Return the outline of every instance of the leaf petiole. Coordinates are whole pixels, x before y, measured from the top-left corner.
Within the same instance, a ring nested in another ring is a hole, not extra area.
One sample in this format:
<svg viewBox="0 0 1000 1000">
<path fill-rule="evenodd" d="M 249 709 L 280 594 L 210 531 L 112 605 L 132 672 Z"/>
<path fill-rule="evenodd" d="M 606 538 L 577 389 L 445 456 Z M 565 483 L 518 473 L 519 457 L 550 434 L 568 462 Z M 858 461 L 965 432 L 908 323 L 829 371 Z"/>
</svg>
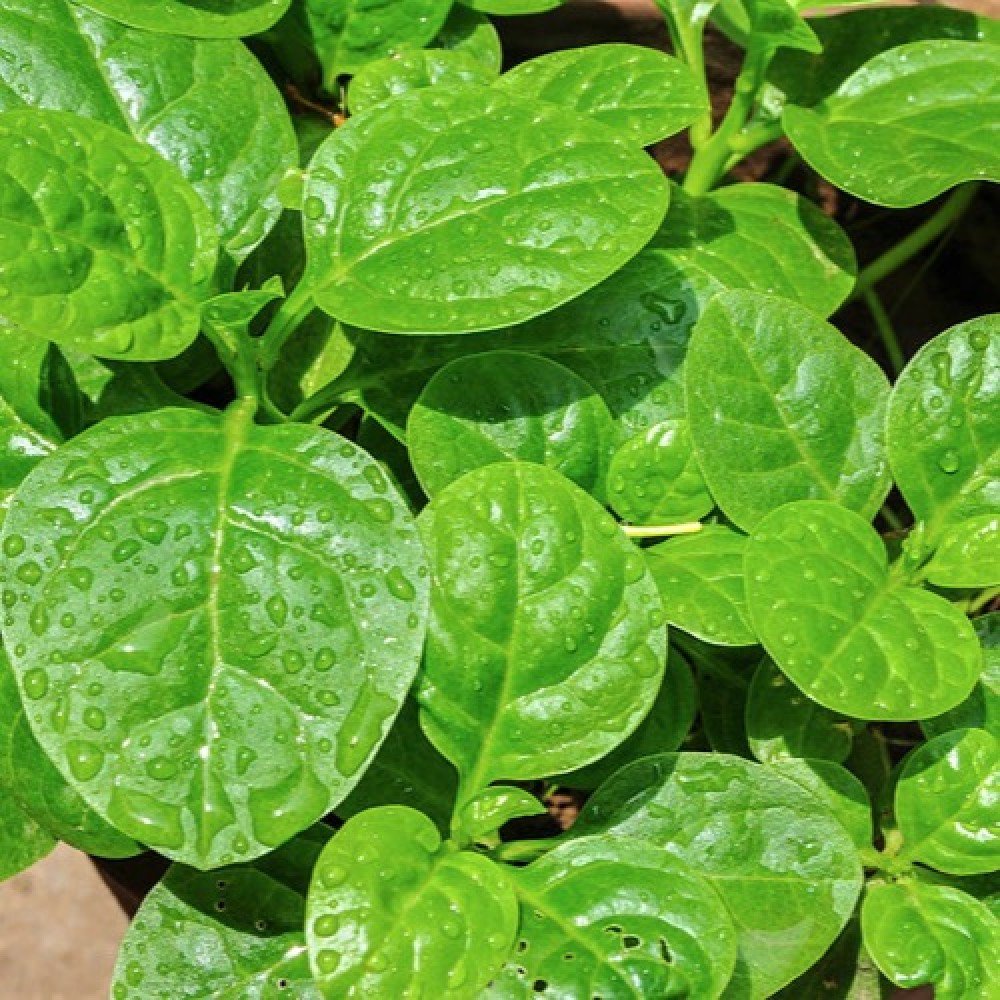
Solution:
<svg viewBox="0 0 1000 1000">
<path fill-rule="evenodd" d="M 656 538 L 693 534 L 700 532 L 704 527 L 702 523 L 695 522 L 667 525 L 654 525 L 648 526 L 622 525 L 622 531 L 626 536 L 637 539 Z"/>
</svg>

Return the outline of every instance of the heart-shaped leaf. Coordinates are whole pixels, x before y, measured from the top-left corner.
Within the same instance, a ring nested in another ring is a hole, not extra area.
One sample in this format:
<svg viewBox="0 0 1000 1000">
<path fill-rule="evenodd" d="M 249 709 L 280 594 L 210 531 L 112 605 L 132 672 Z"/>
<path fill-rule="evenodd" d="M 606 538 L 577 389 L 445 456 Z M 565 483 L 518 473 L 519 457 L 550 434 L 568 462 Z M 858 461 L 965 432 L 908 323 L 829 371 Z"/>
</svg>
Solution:
<svg viewBox="0 0 1000 1000">
<path fill-rule="evenodd" d="M 628 736 L 651 708 L 663 674 L 666 650 L 663 612 L 654 583 L 637 550 L 597 502 L 553 470 L 525 463 L 500 463 L 474 471 L 440 492 L 420 518 L 434 581 L 430 629 L 418 693 L 422 725 L 433 743 L 460 771 L 464 798 L 497 779 L 529 779 L 564 772 L 602 756 Z"/>
<path fill-rule="evenodd" d="M 776 664 L 806 695 L 835 712 L 861 719 L 910 720 L 934 716 L 955 706 L 968 696 L 981 671 L 982 657 L 973 627 L 959 609 L 939 596 L 907 584 L 898 574 L 890 573 L 883 541 L 863 518 L 832 503 L 803 501 L 780 508 L 760 523 L 747 548 L 746 579 L 748 603 L 755 630 Z"/>
<path fill-rule="evenodd" d="M 144 1000 L 150 996 L 271 998 L 285 997 L 291 1000 L 320 1000 L 321 994 L 312 979 L 305 947 L 304 927 L 307 889 L 314 864 L 334 831 L 317 824 L 265 857 L 253 862 L 206 873 L 174 864 L 162 881 L 146 896 L 123 941 L 115 968 L 112 995 L 116 1000 Z"/>
<path fill-rule="evenodd" d="M 4 632 L 33 731 L 46 752 L 88 804 L 122 831 L 174 858 L 205 868 L 259 855 L 315 822 L 350 791 L 374 754 L 413 679 L 422 645 L 427 587 L 423 552 L 409 511 L 368 454 L 331 432 L 295 425 L 257 429 L 242 406 L 222 419 L 184 409 L 107 421 L 66 445 L 34 470 L 18 491 L 4 527 L 0 578 L 5 596 Z"/>
<path fill-rule="evenodd" d="M 907 207 L 924 202 L 962 181 L 981 179 L 1000 180 L 1000 156 L 993 132 L 991 108 L 1000 100 L 1000 47 L 956 40 L 933 40 L 910 43 L 877 54 L 844 81 L 837 91 L 812 108 L 786 106 L 781 122 L 794 147 L 817 172 L 837 186 L 865 200 L 893 207 Z"/>
<path fill-rule="evenodd" d="M 656 231 L 667 207 L 668 187 L 657 165 L 629 141 L 576 114 L 545 103 L 518 98 L 487 87 L 441 88 L 405 94 L 377 112 L 355 117 L 320 147 L 307 175 L 304 209 L 309 266 L 306 279 L 320 308 L 347 323 L 384 332 L 468 332 L 511 325 L 551 309 L 597 284 L 635 255 Z"/>
<path fill-rule="evenodd" d="M 719 891 L 736 928 L 739 948 L 735 972 L 727 997 L 766 998 L 810 967 L 837 937 L 852 912 L 862 884 L 861 869 L 853 843 L 840 823 L 806 790 L 767 767 L 728 755 L 684 753 L 649 757 L 619 771 L 589 799 L 572 830 L 574 837 L 600 833 L 649 841 L 691 865 Z"/>
<path fill-rule="evenodd" d="M 287 10 L 291 0 L 80 0 L 80 3 L 124 24 L 152 32 L 207 38 L 232 38 L 259 33 L 272 26 Z"/>
<path fill-rule="evenodd" d="M 685 370 L 691 433 L 701 470 L 718 505 L 739 526 L 750 531 L 767 513 L 790 501 L 811 498 L 833 500 L 869 516 L 877 512 L 890 486 L 882 432 L 890 387 L 883 372 L 871 359 L 808 309 L 779 299 L 748 292 L 726 292 L 708 305 L 693 335 Z"/>
<path fill-rule="evenodd" d="M 409 995 L 458 1000 L 477 996 L 498 971 L 513 946 L 518 922 L 517 900 L 504 869 L 482 856 L 445 846 L 432 822 L 418 812 L 399 805 L 367 811 L 349 821 L 323 851 L 314 873 L 307 904 L 306 933 L 312 967 L 322 994 L 333 1000 L 347 996 L 398 997 Z"/>
<path fill-rule="evenodd" d="M 635 45 L 612 43 L 550 53 L 520 64 L 502 76 L 497 86 L 517 95 L 544 100 L 593 117 L 642 146 L 648 146 L 679 132 L 709 112 L 708 100 L 704 88 L 684 62 L 653 49 Z"/>
<path fill-rule="evenodd" d="M 426 386 L 410 414 L 407 425 L 407 443 L 416 474 L 425 492 L 431 497 L 469 471 L 500 461 L 533 462 L 553 468 L 588 492 L 602 497 L 609 457 L 617 430 L 605 403 L 586 382 L 560 364 L 538 356 L 498 350 L 459 359 L 442 368 Z"/>
<path fill-rule="evenodd" d="M 488 17 L 461 4 L 456 4 L 450 11 L 444 24 L 432 43 L 433 47 L 459 51 L 472 57 L 498 74 L 502 64 L 502 53 L 500 40 L 496 29 Z"/>
<path fill-rule="evenodd" d="M 177 170 L 143 144 L 110 127 L 63 112 L 30 110 L 0 113 L 0 181 L 5 191 L 0 213 L 5 235 L 0 246 L 0 319 L 34 334 L 97 356 L 149 360 L 173 357 L 194 340 L 200 325 L 199 302 L 209 295 L 218 249 L 214 227 L 205 205 Z"/>
<path fill-rule="evenodd" d="M 521 923 L 516 951 L 486 996 L 490 998 L 522 998 L 539 994 L 563 998 L 674 997 L 689 996 L 712 1000 L 721 996 L 735 966 L 736 934 L 720 895 L 698 871 L 661 848 L 623 838 L 589 837 L 563 844 L 511 876 L 521 904 Z"/>
</svg>

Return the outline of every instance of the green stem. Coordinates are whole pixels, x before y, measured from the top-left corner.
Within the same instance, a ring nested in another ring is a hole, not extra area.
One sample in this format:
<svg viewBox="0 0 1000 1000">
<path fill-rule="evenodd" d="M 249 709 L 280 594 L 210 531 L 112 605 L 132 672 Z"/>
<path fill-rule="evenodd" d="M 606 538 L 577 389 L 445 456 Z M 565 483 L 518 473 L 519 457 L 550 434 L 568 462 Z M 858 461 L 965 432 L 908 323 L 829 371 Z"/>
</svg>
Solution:
<svg viewBox="0 0 1000 1000">
<path fill-rule="evenodd" d="M 290 295 L 284 300 L 265 331 L 257 342 L 258 364 L 265 373 L 273 368 L 287 339 L 301 324 L 315 308 L 311 290 L 304 282 L 300 281 Z"/>
<path fill-rule="evenodd" d="M 703 528 L 703 523 L 697 522 L 692 522 L 668 525 L 635 526 L 631 525 L 622 525 L 622 532 L 630 538 L 641 539 L 657 538 L 699 533 Z"/>
<path fill-rule="evenodd" d="M 904 522 L 888 504 L 884 504 L 879 513 L 889 525 L 892 530 L 898 532 L 903 532 L 907 529 Z"/>
<path fill-rule="evenodd" d="M 543 856 L 562 842 L 563 836 L 547 839 L 513 841 L 502 843 L 490 853 L 496 861 L 519 863 L 527 863 Z"/>
<path fill-rule="evenodd" d="M 968 613 L 973 614 L 979 611 L 998 596 L 1000 596 L 1000 587 L 996 587 L 981 591 L 979 594 L 968 602 Z"/>
<path fill-rule="evenodd" d="M 859 275 L 851 299 L 863 297 L 866 292 L 910 260 L 941 236 L 965 213 L 979 189 L 979 183 L 969 183 L 955 189 L 935 213 L 905 238 L 866 266 Z"/>
<path fill-rule="evenodd" d="M 890 318 L 879 296 L 873 289 L 869 288 L 863 294 L 864 300 L 873 318 L 881 340 L 886 352 L 888 361 L 893 374 L 898 376 L 905 365 L 905 357 Z"/>
</svg>

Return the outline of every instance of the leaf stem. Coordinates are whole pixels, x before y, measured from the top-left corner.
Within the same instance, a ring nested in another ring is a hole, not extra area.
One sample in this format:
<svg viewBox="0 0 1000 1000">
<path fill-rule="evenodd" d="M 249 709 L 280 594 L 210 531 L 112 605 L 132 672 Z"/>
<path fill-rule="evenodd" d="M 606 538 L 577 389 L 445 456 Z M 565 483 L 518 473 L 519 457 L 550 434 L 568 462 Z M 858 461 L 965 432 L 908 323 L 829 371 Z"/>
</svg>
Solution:
<svg viewBox="0 0 1000 1000">
<path fill-rule="evenodd" d="M 284 300 L 265 331 L 257 342 L 258 363 L 263 372 L 268 373 L 276 364 L 282 348 L 289 337 L 309 315 L 315 307 L 311 291 L 306 282 L 300 281 L 290 295 Z"/>
<path fill-rule="evenodd" d="M 563 841 L 563 836 L 554 838 L 512 841 L 502 843 L 491 852 L 493 859 L 499 861 L 518 863 L 527 863 L 535 860 L 543 856 Z"/>
<path fill-rule="evenodd" d="M 626 536 L 637 539 L 656 538 L 699 533 L 703 528 L 703 524 L 699 522 L 690 522 L 681 524 L 644 526 L 622 525 L 622 530 Z"/>
<path fill-rule="evenodd" d="M 880 298 L 874 289 L 868 288 L 863 294 L 864 301 L 871 314 L 886 352 L 888 362 L 893 374 L 898 376 L 905 366 L 906 359 L 890 318 Z"/>
<path fill-rule="evenodd" d="M 973 614 L 979 611 L 997 597 L 1000 596 L 1000 587 L 994 587 L 982 591 L 973 598 L 969 600 L 967 607 L 968 613 Z"/>
</svg>

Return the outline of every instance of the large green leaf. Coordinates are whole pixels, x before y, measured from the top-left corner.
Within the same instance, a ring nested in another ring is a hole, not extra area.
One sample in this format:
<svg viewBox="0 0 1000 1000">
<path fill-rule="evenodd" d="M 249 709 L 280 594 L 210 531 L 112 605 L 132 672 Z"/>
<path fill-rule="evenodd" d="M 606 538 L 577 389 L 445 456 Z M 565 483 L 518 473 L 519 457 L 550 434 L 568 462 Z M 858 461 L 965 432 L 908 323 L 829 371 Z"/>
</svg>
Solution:
<svg viewBox="0 0 1000 1000">
<path fill-rule="evenodd" d="M 529 779 L 567 771 L 600 757 L 628 737 L 651 707 L 665 668 L 666 636 L 660 600 L 639 552 L 597 502 L 553 470 L 525 463 L 500 463 L 470 473 L 438 494 L 420 517 L 433 577 L 431 623 L 418 694 L 422 723 L 433 744 L 458 767 L 466 797 L 495 779 Z"/>
<path fill-rule="evenodd" d="M 982 903 L 958 889 L 907 880 L 894 883 L 875 883 L 868 888 L 861 914 L 864 943 L 880 970 L 897 986 L 909 989 L 932 983 L 937 1000 L 994 1000 L 1000 976 L 1000 920 Z"/>
<path fill-rule="evenodd" d="M 796 149 L 817 172 L 837 186 L 865 200 L 893 207 L 907 207 L 924 202 L 962 181 L 981 179 L 1000 180 L 1000 151 L 995 140 L 994 124 L 1000 111 L 1000 47 L 956 40 L 932 40 L 911 43 L 877 54 L 843 82 L 837 91 L 812 108 L 789 105 L 782 115 L 783 127 Z"/>
<path fill-rule="evenodd" d="M 124 832 L 174 858 L 204 869 L 259 855 L 314 822 L 348 794 L 373 756 L 413 679 L 423 639 L 427 582 L 422 549 L 408 509 L 369 455 L 331 432 L 295 425 L 255 428 L 246 409 L 236 406 L 224 419 L 177 409 L 103 422 L 36 467 L 16 495 L 3 532 L 4 632 L 33 730 L 41 745 L 90 806 Z"/>
<path fill-rule="evenodd" d="M 935 716 L 966 699 L 981 672 L 982 657 L 973 627 L 959 609 L 939 596 L 907 584 L 898 573 L 890 573 L 883 541 L 863 518 L 837 505 L 820 501 L 802 501 L 776 510 L 759 525 L 747 548 L 746 577 L 748 604 L 756 632 L 778 666 L 804 693 L 831 710 L 861 719 L 910 720 Z"/>
<path fill-rule="evenodd" d="M 593 117 L 643 146 L 649 146 L 680 131 L 709 112 L 708 101 L 703 87 L 684 63 L 655 49 L 634 45 L 612 43 L 550 53 L 520 64 L 502 76 L 497 86 L 514 94 L 544 100 Z"/>
<path fill-rule="evenodd" d="M 82 4 L 125 24 L 152 32 L 208 38 L 231 38 L 259 33 L 272 26 L 288 9 L 290 0 L 77 0 Z"/>
<path fill-rule="evenodd" d="M 62 112 L 27 110 L 0 114 L 0 182 L 5 194 L 0 206 L 0 323 L 12 323 L 35 335 L 99 356 L 146 360 L 173 357 L 192 342 L 200 328 L 199 302 L 209 295 L 218 249 L 214 226 L 204 204 L 178 171 L 139 142 L 108 126 Z"/>
<path fill-rule="evenodd" d="M 735 973 L 726 998 L 766 998 L 810 967 L 834 941 L 852 912 L 863 880 L 854 845 L 840 823 L 806 790 L 768 768 L 729 755 L 684 753 L 649 757 L 619 771 L 591 797 L 573 828 L 574 837 L 602 833 L 650 841 L 690 864 L 719 890 L 737 930 L 739 947 Z"/>
<path fill-rule="evenodd" d="M 442 1000 L 463 1000 L 477 996 L 498 971 L 513 945 L 517 928 L 517 900 L 504 869 L 479 854 L 457 851 L 445 844 L 430 819 L 407 807 L 388 806 L 356 815 L 329 843 L 317 864 L 308 896 L 306 933 L 311 963 L 321 991 L 327 998 L 427 996 Z"/>
<path fill-rule="evenodd" d="M 425 492 L 431 497 L 469 471 L 500 461 L 534 462 L 553 468 L 588 492 L 600 497 L 603 493 L 608 461 L 616 433 L 613 420 L 604 402 L 586 382 L 560 364 L 539 356 L 498 350 L 459 359 L 442 368 L 426 386 L 410 414 L 407 425 L 407 442 L 416 474 Z"/>
<path fill-rule="evenodd" d="M 889 386 L 884 373 L 869 357 L 806 308 L 778 299 L 749 292 L 727 292 L 713 299 L 697 325 L 688 356 L 686 381 L 691 432 L 701 469 L 716 502 L 733 522 L 750 531 L 767 513 L 790 501 L 812 498 L 833 500 L 871 517 L 878 511 L 890 485 L 883 430 Z"/>
<path fill-rule="evenodd" d="M 306 279 L 319 307 L 345 322 L 385 332 L 466 332 L 508 326 L 544 312 L 596 285 L 636 254 L 655 232 L 666 210 L 669 189 L 657 165 L 627 140 L 578 115 L 552 105 L 511 96 L 493 89 L 466 86 L 415 91 L 351 120 L 320 147 L 307 174 L 304 209 L 309 264 Z"/>
<path fill-rule="evenodd" d="M 178 864 L 171 867 L 164 879 L 146 896 L 120 947 L 111 993 L 114 1000 L 141 1000 L 158 995 L 176 1000 L 252 1000 L 320 1000 L 321 993 L 312 980 L 305 945 L 304 926 L 307 890 L 314 864 L 333 832 L 328 827 L 315 825 L 269 855 L 254 862 L 205 873 Z"/>
<path fill-rule="evenodd" d="M 949 874 L 965 875 L 987 873 L 1000 869 L 1000 825 L 997 821 L 997 803 L 1000 799 L 1000 745 L 994 736 L 982 730 L 968 729 L 943 734 L 912 752 L 907 758 L 897 782 L 895 796 L 896 818 L 904 840 L 903 855 Z"/>
<path fill-rule="evenodd" d="M 180 169 L 213 213 L 224 249 L 237 261 L 243 258 L 263 239 L 281 213 L 274 189 L 285 171 L 297 162 L 294 136 L 283 100 L 263 69 L 239 41 L 230 40 L 205 41 L 150 33 L 121 26 L 68 0 L 0 0 L 0 47 L 11 53 L 11 60 L 0 60 L 0 111 L 27 106 L 67 111 L 111 125 L 145 142 Z"/>
<path fill-rule="evenodd" d="M 662 848 L 630 839 L 591 837 L 565 843 L 512 876 L 521 905 L 521 923 L 516 951 L 485 997 L 529 1000 L 540 995 L 561 1000 L 600 997 L 604 1000 L 632 1000 L 636 998 L 696 997 L 711 1000 L 720 997 L 733 971 L 736 955 L 736 935 L 725 906 L 712 885 L 698 874 L 698 868 L 682 862 Z"/>
</svg>

